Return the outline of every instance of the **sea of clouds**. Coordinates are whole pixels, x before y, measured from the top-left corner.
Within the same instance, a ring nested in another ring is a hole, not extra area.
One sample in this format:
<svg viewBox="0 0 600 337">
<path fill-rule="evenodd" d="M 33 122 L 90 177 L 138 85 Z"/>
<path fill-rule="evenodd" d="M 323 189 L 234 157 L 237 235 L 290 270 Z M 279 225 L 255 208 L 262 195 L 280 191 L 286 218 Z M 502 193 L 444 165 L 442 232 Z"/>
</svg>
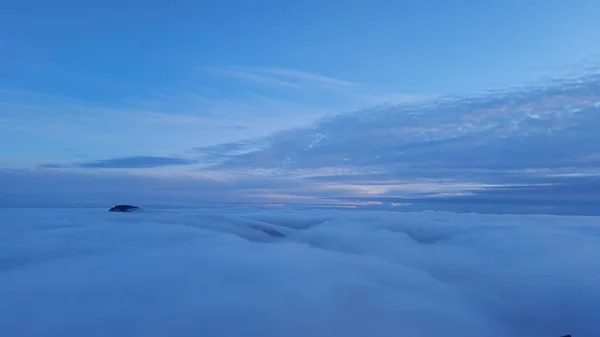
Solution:
<svg viewBox="0 0 600 337">
<path fill-rule="evenodd" d="M 195 210 L 153 210 L 127 214 L 109 213 L 104 209 L 0 209 L 0 337 L 165 336 L 177 337 L 254 336 L 433 337 L 498 336 L 556 337 L 570 333 L 575 337 L 600 336 L 600 217 L 525 215 L 485 215 L 436 212 L 411 213 L 334 210 L 269 210 L 235 208 Z"/>
</svg>

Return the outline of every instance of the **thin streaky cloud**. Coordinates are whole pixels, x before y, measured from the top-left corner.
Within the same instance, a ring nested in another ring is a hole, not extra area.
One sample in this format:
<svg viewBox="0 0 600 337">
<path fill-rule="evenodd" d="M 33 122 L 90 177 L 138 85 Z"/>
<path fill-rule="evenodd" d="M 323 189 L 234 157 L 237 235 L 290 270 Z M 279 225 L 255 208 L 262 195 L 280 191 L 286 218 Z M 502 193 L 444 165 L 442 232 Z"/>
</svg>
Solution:
<svg viewBox="0 0 600 337">
<path fill-rule="evenodd" d="M 358 84 L 353 82 L 326 76 L 319 73 L 303 71 L 294 69 L 270 67 L 234 67 L 237 69 L 245 71 L 252 72 L 266 73 L 278 76 L 295 78 L 300 80 L 304 80 L 312 82 L 316 84 L 326 85 L 331 86 L 352 86 Z"/>
<path fill-rule="evenodd" d="M 227 77 L 243 80 L 259 84 L 263 84 L 278 87 L 297 88 L 301 87 L 297 84 L 270 76 L 258 74 L 246 71 L 227 68 L 205 68 L 209 71 L 217 75 Z"/>
<path fill-rule="evenodd" d="M 348 88 L 358 86 L 358 83 L 354 83 L 349 81 L 326 76 L 319 73 L 298 70 L 285 68 L 263 67 L 235 66 L 227 66 L 225 67 L 208 67 L 202 68 L 207 71 L 222 76 L 244 80 L 251 82 L 276 86 L 280 87 L 301 88 L 319 87 L 329 89 Z"/>
<path fill-rule="evenodd" d="M 43 93 L 20 91 L 6 91 L 0 100 L 0 129 L 8 129 L 12 132 L 43 137 L 62 138 L 94 139 L 95 143 L 118 140 L 131 142 L 132 134 L 121 130 L 135 128 L 138 135 L 137 140 L 150 138 L 157 132 L 164 132 L 163 128 L 177 130 L 175 138 L 197 140 L 203 133 L 194 128 L 218 130 L 220 135 L 224 135 L 226 130 L 233 128 L 236 132 L 220 138 L 206 136 L 208 144 L 231 141 L 284 129 L 291 126 L 305 125 L 329 113 L 341 110 L 333 106 L 329 107 L 313 106 L 297 101 L 253 95 L 243 99 L 206 97 L 185 93 L 167 93 L 153 101 L 130 99 L 124 104 L 89 101 Z"/>
<path fill-rule="evenodd" d="M 62 164 L 49 163 L 38 165 L 38 168 L 77 168 L 100 169 L 111 169 L 130 168 L 134 169 L 173 166 L 189 165 L 197 163 L 196 161 L 183 158 L 155 156 L 132 156 L 126 157 L 114 158 L 83 162 L 64 165 Z"/>
</svg>

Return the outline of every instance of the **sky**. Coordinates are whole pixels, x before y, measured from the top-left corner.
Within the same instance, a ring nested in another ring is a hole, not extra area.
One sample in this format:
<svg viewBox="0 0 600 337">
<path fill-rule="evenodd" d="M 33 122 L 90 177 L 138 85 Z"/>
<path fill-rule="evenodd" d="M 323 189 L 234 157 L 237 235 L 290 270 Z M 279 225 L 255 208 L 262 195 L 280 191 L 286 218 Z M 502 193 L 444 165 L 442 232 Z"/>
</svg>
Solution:
<svg viewBox="0 0 600 337">
<path fill-rule="evenodd" d="M 286 1 L 152 2 L 110 1 L 97 2 L 55 1 L 7 1 L 0 3 L 0 145 L 0 205 L 101 205 L 119 202 L 198 205 L 207 202 L 329 203 L 400 204 L 426 196 L 457 196 L 484 190 L 505 191 L 507 187 L 547 188 L 581 186 L 581 177 L 595 177 L 600 148 L 595 147 L 599 90 L 598 70 L 600 25 L 595 14 L 600 12 L 598 1 L 419 1 Z M 567 184 L 556 175 L 570 177 Z"/>
</svg>

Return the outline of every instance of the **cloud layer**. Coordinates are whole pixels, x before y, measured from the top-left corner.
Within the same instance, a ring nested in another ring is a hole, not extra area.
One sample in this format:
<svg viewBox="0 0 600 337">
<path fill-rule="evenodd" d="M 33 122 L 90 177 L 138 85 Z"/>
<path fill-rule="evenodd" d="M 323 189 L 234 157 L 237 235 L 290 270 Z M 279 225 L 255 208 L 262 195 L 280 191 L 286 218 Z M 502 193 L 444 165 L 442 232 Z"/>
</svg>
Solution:
<svg viewBox="0 0 600 337">
<path fill-rule="evenodd" d="M 149 210 L 134 214 L 111 214 L 104 209 L 0 210 L 0 217 L 4 219 L 0 234 L 0 331 L 14 337 L 37 335 L 69 337 L 96 334 L 116 336 L 267 336 L 432 336 L 522 336 L 541 337 L 566 335 L 593 336 L 600 334 L 598 323 L 600 308 L 599 222 L 597 218 L 537 216 L 493 216 L 441 213 L 398 213 L 354 211 L 268 211 L 228 208 L 197 211 Z M 286 236 L 274 238 L 260 229 L 278 230 Z"/>
</svg>

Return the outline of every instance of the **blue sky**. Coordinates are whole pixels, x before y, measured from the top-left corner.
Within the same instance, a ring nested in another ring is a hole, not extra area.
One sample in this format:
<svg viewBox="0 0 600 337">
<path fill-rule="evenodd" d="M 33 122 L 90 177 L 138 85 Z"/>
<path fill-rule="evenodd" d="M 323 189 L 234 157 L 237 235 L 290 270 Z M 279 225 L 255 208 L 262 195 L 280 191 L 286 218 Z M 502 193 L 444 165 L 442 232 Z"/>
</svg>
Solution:
<svg viewBox="0 0 600 337">
<path fill-rule="evenodd" d="M 257 194 L 277 202 L 293 199 L 310 202 L 330 197 L 403 196 L 401 185 L 411 193 L 457 193 L 471 186 L 497 186 L 521 179 L 506 178 L 509 170 L 595 171 L 596 149 L 589 125 L 595 125 L 597 78 L 586 78 L 580 88 L 571 89 L 565 80 L 596 73 L 599 53 L 598 1 L 383 1 L 308 1 L 223 1 L 210 3 L 186 1 L 141 4 L 135 1 L 78 2 L 74 1 L 7 1 L 0 3 L 0 175 L 7 185 L 2 200 L 28 199 L 57 200 L 50 192 L 61 186 L 64 203 L 82 199 L 80 186 L 115 188 L 93 200 L 107 202 L 127 179 L 153 188 L 157 202 L 180 201 L 199 202 L 207 197 L 196 190 L 221 189 L 223 201 L 256 199 Z M 426 150 L 415 153 L 388 142 L 399 134 Z M 339 177 L 373 174 L 368 183 L 344 180 Z M 581 149 L 553 156 L 560 143 Z M 453 98 L 458 104 L 440 103 L 439 97 Z M 486 93 L 489 88 L 505 94 L 499 97 Z M 492 140 L 489 125 L 497 127 Z M 538 139 L 522 138 L 533 132 Z M 534 133 L 544 129 L 552 135 Z"/>
</svg>

